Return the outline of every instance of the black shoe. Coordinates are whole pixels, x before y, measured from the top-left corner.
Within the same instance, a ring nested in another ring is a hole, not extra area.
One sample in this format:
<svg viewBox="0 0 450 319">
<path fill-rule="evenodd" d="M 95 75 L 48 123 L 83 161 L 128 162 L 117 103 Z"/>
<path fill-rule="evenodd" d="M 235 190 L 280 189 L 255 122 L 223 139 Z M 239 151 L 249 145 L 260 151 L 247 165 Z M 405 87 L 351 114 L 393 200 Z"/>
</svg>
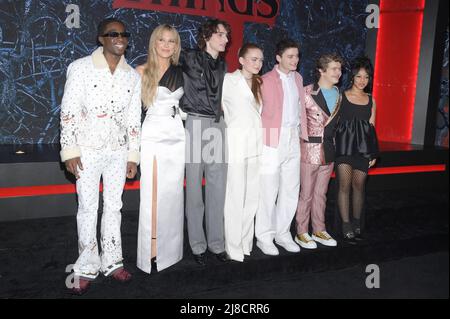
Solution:
<svg viewBox="0 0 450 319">
<path fill-rule="evenodd" d="M 360 227 L 356 227 L 354 231 L 355 239 L 355 240 L 360 241 L 361 241 L 365 240 L 364 236 L 361 233 L 361 229 Z"/>
<path fill-rule="evenodd" d="M 157 270 L 156 256 L 155 258 L 154 256 L 151 260 L 151 268 L 155 270 Z"/>
<path fill-rule="evenodd" d="M 344 234 L 343 235 L 343 241 L 348 244 L 352 245 L 356 245 L 357 243 L 357 239 L 356 241 L 355 234 L 352 232 L 348 232 Z"/>
<path fill-rule="evenodd" d="M 205 253 L 201 253 L 203 254 L 193 254 L 194 259 L 196 263 L 202 266 L 206 266 L 206 258 Z"/>
<path fill-rule="evenodd" d="M 222 262 L 226 262 L 230 260 L 226 252 L 220 252 L 222 253 L 215 254 L 216 258 L 220 261 Z"/>
</svg>

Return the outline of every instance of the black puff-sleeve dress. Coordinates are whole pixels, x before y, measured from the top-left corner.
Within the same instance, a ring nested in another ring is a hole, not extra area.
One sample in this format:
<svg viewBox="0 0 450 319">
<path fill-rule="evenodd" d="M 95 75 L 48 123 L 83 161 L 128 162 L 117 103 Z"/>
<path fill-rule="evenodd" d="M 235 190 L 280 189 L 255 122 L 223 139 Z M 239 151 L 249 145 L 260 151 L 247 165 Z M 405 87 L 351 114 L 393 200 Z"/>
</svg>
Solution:
<svg viewBox="0 0 450 319">
<path fill-rule="evenodd" d="M 369 121 L 372 114 L 373 100 L 369 94 L 369 103 L 365 105 L 352 104 L 347 98 L 345 92 L 343 94 L 339 120 L 336 131 L 335 139 L 336 145 L 336 164 L 338 165 L 343 163 L 351 165 L 353 169 L 356 169 L 368 173 L 369 161 L 377 157 L 378 153 L 378 143 L 375 128 Z"/>
</svg>

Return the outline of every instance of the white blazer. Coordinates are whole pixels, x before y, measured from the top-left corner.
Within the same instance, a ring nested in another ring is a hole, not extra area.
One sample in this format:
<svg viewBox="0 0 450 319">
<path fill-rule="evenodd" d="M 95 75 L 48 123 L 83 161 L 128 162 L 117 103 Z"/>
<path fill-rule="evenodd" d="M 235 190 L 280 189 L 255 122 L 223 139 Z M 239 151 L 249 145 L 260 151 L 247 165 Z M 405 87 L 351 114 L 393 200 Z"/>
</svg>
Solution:
<svg viewBox="0 0 450 319">
<path fill-rule="evenodd" d="M 128 149 L 128 161 L 139 163 L 140 134 L 141 120 L 141 80 L 139 75 L 132 67 L 128 65 L 123 55 L 113 75 L 111 74 L 108 64 L 103 54 L 103 47 L 99 47 L 89 56 L 76 60 L 69 65 L 61 106 L 61 157 L 62 161 L 81 156 L 81 146 L 97 149 L 101 149 L 108 146 L 114 151 L 123 147 Z"/>
<path fill-rule="evenodd" d="M 224 114 L 224 119 L 227 125 L 228 158 L 230 163 L 234 161 L 242 162 L 246 158 L 257 156 L 261 154 L 263 141 L 262 134 L 262 125 L 260 112 L 262 107 L 257 102 L 254 97 L 252 92 L 240 70 L 236 70 L 235 72 L 226 74 L 224 80 L 222 98 L 222 103 Z"/>
</svg>

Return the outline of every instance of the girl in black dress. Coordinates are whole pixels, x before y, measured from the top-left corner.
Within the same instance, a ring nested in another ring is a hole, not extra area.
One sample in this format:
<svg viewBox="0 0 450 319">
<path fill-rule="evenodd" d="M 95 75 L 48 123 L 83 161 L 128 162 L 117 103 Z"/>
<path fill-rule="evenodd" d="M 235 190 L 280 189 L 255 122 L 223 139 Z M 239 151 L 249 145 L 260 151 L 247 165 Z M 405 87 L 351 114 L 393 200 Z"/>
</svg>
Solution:
<svg viewBox="0 0 450 319">
<path fill-rule="evenodd" d="M 365 185 L 369 167 L 375 165 L 378 148 L 377 138 L 374 127 L 376 106 L 375 101 L 371 95 L 373 75 L 373 68 L 369 59 L 364 57 L 355 60 L 352 64 L 352 76 L 351 87 L 343 93 L 339 122 L 336 132 L 336 169 L 338 184 L 338 195 L 337 202 L 342 225 L 343 238 L 350 244 L 362 239 L 363 221 L 363 209 L 365 194 Z M 352 196 L 352 216 L 350 216 L 350 192 Z"/>
</svg>

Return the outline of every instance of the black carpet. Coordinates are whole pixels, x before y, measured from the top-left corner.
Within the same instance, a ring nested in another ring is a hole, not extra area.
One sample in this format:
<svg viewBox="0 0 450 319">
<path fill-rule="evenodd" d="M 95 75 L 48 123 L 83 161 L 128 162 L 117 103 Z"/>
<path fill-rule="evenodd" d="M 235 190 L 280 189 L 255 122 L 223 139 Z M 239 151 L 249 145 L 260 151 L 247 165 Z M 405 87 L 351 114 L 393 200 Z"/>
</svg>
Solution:
<svg viewBox="0 0 450 319">
<path fill-rule="evenodd" d="M 164 271 L 148 275 L 138 270 L 135 265 L 136 257 L 138 213 L 134 211 L 123 211 L 122 227 L 123 247 L 126 268 L 134 275 L 132 282 L 124 285 L 99 276 L 88 293 L 81 298 L 332 298 L 448 298 L 448 191 L 404 191 L 375 192 L 367 194 L 367 240 L 356 246 L 341 244 L 335 248 L 322 247 L 314 251 L 303 250 L 298 254 L 290 254 L 281 250 L 281 255 L 276 257 L 265 257 L 255 245 L 252 255 L 243 263 L 232 262 L 222 263 L 209 254 L 207 267 L 202 268 L 193 261 L 185 238 L 185 258 L 178 264 Z M 76 217 L 56 218 L 0 223 L 0 298 L 79 298 L 68 294 L 65 285 L 67 265 L 74 263 L 77 257 Z M 371 289 L 365 288 L 365 267 L 370 264 L 379 264 L 381 276 L 381 289 Z M 335 203 L 331 197 L 327 209 L 327 224 L 331 224 L 334 219 Z"/>
<path fill-rule="evenodd" d="M 381 298 L 448 298 L 449 294 L 448 276 L 449 256 L 448 252 L 440 252 L 422 256 L 410 257 L 378 263 L 380 275 L 379 289 L 368 289 L 366 285 L 366 278 L 369 274 L 364 264 L 340 270 L 321 272 L 299 273 L 291 275 L 281 275 L 274 279 L 261 280 L 256 282 L 245 282 L 200 292 L 192 292 L 189 298 L 202 299 L 212 298 L 225 299 L 249 299 L 253 298 L 260 299 L 323 298 L 362 298 L 366 299 Z"/>
</svg>

